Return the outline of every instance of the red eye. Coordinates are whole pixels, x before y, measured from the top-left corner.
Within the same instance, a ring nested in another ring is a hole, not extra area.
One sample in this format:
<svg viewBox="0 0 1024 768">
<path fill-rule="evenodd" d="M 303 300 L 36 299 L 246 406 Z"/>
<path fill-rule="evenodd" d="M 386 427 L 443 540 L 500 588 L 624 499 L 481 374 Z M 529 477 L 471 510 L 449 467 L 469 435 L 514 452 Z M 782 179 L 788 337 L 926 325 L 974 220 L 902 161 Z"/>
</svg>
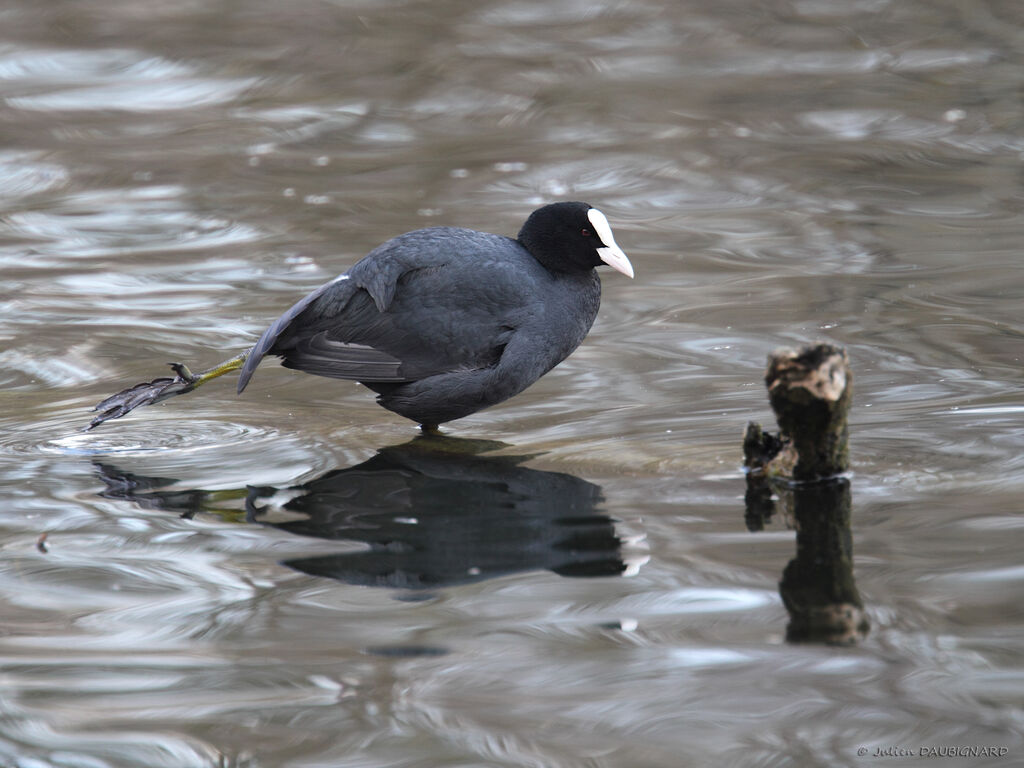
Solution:
<svg viewBox="0 0 1024 768">
<path fill-rule="evenodd" d="M 589 237 L 592 235 L 591 231 L 585 228 L 581 230 L 581 235 L 585 237 Z"/>
</svg>

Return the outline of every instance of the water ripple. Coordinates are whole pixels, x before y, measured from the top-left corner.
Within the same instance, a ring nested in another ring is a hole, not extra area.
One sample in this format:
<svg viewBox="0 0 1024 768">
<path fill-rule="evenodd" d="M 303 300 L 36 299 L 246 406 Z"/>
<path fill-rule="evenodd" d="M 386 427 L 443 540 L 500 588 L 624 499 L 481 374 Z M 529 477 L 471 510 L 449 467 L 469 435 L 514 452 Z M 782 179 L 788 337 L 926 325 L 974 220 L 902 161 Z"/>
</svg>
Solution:
<svg viewBox="0 0 1024 768">
<path fill-rule="evenodd" d="M 67 169 L 60 165 L 42 160 L 43 152 L 19 152 L 5 151 L 0 153 L 0 199 L 17 199 L 62 187 L 67 183 L 69 176 Z"/>
<path fill-rule="evenodd" d="M 35 450 L 62 455 L 94 456 L 113 455 L 134 455 L 169 451 L 190 453 L 215 451 L 241 440 L 274 443 L 280 435 L 275 431 L 242 424 L 220 421 L 215 422 L 153 419 L 149 418 L 145 425 L 126 425 L 116 430 L 77 434 L 53 438 L 42 443 L 10 441 L 6 447 L 15 452 L 26 452 Z"/>
<path fill-rule="evenodd" d="M 0 221 L 0 233 L 33 243 L 39 250 L 57 252 L 63 257 L 91 257 L 144 252 L 203 249 L 256 240 L 262 235 L 257 227 L 215 216 L 198 214 L 186 208 L 186 189 L 170 185 L 135 188 L 96 189 L 71 195 L 49 210 L 27 210 L 11 212 Z M 42 260 L 33 260 L 35 266 L 46 265 Z M 9 257 L 13 260 L 19 257 L 15 252 Z"/>
<path fill-rule="evenodd" d="M 191 70 L 185 65 L 129 49 L 70 50 L 38 48 L 34 49 L 9 49 L 0 54 L 0 81 L 30 83 L 37 87 L 41 85 L 61 85 L 88 82 L 106 82 L 114 84 L 125 78 L 155 80 L 189 74 Z"/>
<path fill-rule="evenodd" d="M 143 414 L 91 432 L 82 432 L 91 414 L 90 403 L 78 396 L 70 400 L 32 408 L 33 414 L 20 413 L 16 420 L 6 417 L 0 421 L 0 429 L 16 422 L 19 428 L 0 430 L 0 454 L 78 457 L 98 459 L 109 456 L 140 459 L 149 457 L 158 461 L 161 475 L 187 474 L 192 482 L 210 487 L 236 487 L 238 479 L 224 468 L 233 467 L 242 474 L 241 486 L 249 480 L 247 473 L 252 466 L 265 465 L 267 455 L 276 457 L 261 482 L 286 482 L 311 471 L 329 460 L 313 441 L 298 435 L 232 420 L 222 404 L 216 404 L 216 418 L 181 410 L 166 412 L 158 407 L 149 409 Z"/>
<path fill-rule="evenodd" d="M 9 96 L 3 100 L 12 108 L 28 111 L 51 111 L 116 110 L 138 112 L 164 111 L 207 106 L 229 101 L 253 86 L 258 81 L 254 78 L 218 78 L 200 77 L 187 65 L 125 49 L 108 49 L 92 51 L 23 51 L 0 57 L 0 82 L 7 82 L 5 90 L 12 91 L 15 85 L 32 88 L 32 94 Z"/>
</svg>

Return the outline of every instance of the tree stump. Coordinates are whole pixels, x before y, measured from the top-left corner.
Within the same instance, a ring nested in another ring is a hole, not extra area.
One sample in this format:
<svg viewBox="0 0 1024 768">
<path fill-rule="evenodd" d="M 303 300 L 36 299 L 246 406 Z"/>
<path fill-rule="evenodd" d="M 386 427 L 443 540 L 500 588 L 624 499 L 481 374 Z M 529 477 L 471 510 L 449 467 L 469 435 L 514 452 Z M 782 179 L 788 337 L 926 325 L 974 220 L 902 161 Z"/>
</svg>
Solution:
<svg viewBox="0 0 1024 768">
<path fill-rule="evenodd" d="M 825 479 L 845 472 L 849 466 L 847 416 L 852 394 L 852 373 L 845 349 L 827 344 L 819 344 L 798 350 L 778 350 L 770 356 L 765 381 L 780 430 L 778 437 L 764 433 L 759 425 L 750 423 L 744 442 L 745 464 L 750 469 L 759 469 L 769 476 L 779 476 L 801 481 Z"/>
</svg>

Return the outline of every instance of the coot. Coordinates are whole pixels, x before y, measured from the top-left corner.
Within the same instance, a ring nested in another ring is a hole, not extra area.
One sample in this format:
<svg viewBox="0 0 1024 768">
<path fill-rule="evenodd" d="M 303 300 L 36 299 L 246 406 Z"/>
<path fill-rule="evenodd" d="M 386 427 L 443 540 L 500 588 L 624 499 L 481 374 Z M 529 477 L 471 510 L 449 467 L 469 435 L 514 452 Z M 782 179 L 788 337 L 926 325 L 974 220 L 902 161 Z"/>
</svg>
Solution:
<svg viewBox="0 0 1024 768">
<path fill-rule="evenodd" d="M 181 364 L 172 364 L 177 376 L 131 387 L 98 404 L 93 426 L 147 404 L 189 391 L 210 379 L 241 367 L 237 392 L 242 393 L 265 355 L 281 356 L 284 366 L 321 376 L 358 381 L 378 394 L 379 405 L 428 427 L 455 420 L 501 402 L 521 392 L 574 351 L 590 329 L 600 305 L 600 282 L 595 267 L 603 263 L 632 278 L 632 265 L 617 244 L 605 214 L 583 202 L 560 202 L 541 207 L 529 216 L 516 239 L 455 227 L 434 227 L 409 232 L 383 243 L 340 276 L 316 289 L 275 320 L 250 351 L 197 376 Z"/>
<path fill-rule="evenodd" d="M 594 268 L 603 262 L 632 278 L 631 263 L 616 243 L 606 216 L 584 202 L 566 202 L 547 205 L 531 213 L 516 239 L 459 228 L 437 227 L 417 230 L 386 241 L 339 277 L 311 292 L 266 329 L 247 359 L 239 377 L 238 392 L 243 392 L 264 355 L 279 355 L 287 367 L 322 376 L 358 381 L 378 393 L 380 405 L 423 425 L 435 425 L 461 418 L 520 393 L 576 349 L 591 327 L 600 305 L 600 281 Z"/>
</svg>

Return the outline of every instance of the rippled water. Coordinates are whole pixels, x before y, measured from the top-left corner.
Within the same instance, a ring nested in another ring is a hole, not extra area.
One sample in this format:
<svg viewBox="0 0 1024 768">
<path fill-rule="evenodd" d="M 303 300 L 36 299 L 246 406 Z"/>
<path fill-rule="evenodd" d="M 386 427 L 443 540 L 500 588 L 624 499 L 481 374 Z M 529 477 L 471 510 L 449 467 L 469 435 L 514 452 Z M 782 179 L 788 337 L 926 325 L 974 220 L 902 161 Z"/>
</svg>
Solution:
<svg viewBox="0 0 1024 768">
<path fill-rule="evenodd" d="M 1024 571 L 1020 563 L 1024 453 L 1024 261 L 1021 6 L 1010 0 L 895 0 L 433 2 L 161 3 L 139 0 L 45 3 L 11 0 L 0 11 L 0 539 L 0 765 L 23 767 L 509 766 L 854 765 L 897 762 L 875 750 L 960 749 L 942 765 L 1003 766 L 1024 762 Z M 378 408 L 365 390 L 268 366 L 240 399 L 228 381 L 83 434 L 94 402 L 181 359 L 202 368 L 237 353 L 298 297 L 397 232 L 442 223 L 513 234 L 532 207 L 551 199 L 585 199 L 606 211 L 638 277 L 605 276 L 602 313 L 586 344 L 565 363 L 515 400 L 452 425 L 441 442 L 415 441 L 412 425 Z M 794 521 L 779 513 L 756 527 L 745 515 L 739 439 L 748 420 L 771 421 L 760 376 L 771 349 L 820 338 L 846 346 L 853 362 L 852 572 L 870 627 L 851 645 L 786 642 L 788 615 L 778 584 L 795 552 Z"/>
</svg>

